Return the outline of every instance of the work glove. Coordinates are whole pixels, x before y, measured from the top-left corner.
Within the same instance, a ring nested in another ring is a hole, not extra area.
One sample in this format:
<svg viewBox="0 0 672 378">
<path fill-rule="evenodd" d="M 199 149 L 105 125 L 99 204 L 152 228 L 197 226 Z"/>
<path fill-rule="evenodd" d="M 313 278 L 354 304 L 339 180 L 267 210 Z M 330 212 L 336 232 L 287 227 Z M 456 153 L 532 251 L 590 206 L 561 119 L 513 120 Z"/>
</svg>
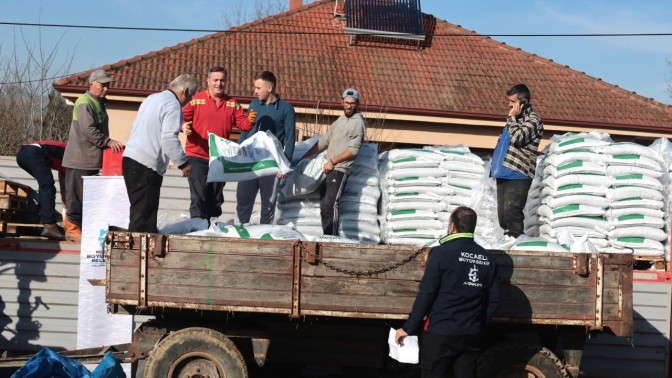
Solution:
<svg viewBox="0 0 672 378">
<path fill-rule="evenodd" d="M 186 135 L 188 136 L 192 134 L 192 123 L 190 120 L 189 122 L 185 122 L 182 126 L 182 132 Z"/>
<path fill-rule="evenodd" d="M 253 124 L 256 122 L 256 113 L 254 109 L 250 109 L 248 113 L 248 121 Z"/>
</svg>

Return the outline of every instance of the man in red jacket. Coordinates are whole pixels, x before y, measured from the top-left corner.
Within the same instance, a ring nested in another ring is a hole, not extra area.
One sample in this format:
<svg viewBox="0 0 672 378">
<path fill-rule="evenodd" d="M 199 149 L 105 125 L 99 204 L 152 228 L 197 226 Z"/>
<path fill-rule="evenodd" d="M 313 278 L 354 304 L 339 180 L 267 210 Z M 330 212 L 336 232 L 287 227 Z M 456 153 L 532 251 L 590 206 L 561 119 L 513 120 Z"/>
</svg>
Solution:
<svg viewBox="0 0 672 378">
<path fill-rule="evenodd" d="M 208 89 L 195 94 L 190 102 L 183 107 L 184 122 L 183 130 L 187 136 L 185 151 L 188 160 L 192 167 L 192 171 L 188 179 L 190 190 L 190 218 L 203 218 L 208 220 L 212 217 L 219 217 L 222 213 L 221 206 L 224 202 L 223 191 L 225 183 L 221 182 L 207 183 L 209 163 L 208 133 L 212 133 L 227 140 L 234 125 L 241 131 L 248 131 L 253 128 L 256 116 L 252 110 L 249 116 L 235 99 L 226 95 L 224 88 L 227 78 L 227 72 L 222 66 L 215 66 L 208 71 L 207 83 Z"/>
</svg>

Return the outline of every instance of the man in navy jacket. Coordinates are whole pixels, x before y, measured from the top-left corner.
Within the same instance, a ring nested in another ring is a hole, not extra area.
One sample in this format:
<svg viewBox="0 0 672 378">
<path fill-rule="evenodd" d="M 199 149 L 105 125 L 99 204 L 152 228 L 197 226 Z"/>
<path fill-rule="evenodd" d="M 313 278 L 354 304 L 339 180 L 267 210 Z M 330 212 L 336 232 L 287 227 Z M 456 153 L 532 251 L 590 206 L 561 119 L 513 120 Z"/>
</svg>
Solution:
<svg viewBox="0 0 672 378">
<path fill-rule="evenodd" d="M 500 300 L 500 282 L 494 258 L 490 253 L 475 242 L 473 233 L 477 222 L 477 215 L 473 209 L 466 207 L 457 207 L 450 216 L 449 235 L 440 240 L 440 245 L 431 250 L 413 307 L 408 319 L 401 328 L 396 331 L 396 342 L 402 344 L 404 337 L 410 334 L 417 334 L 420 329 L 424 330 L 421 346 L 420 358 L 422 377 L 446 377 L 452 365 L 455 378 L 474 377 L 476 372 L 476 363 L 480 349 L 480 335 L 498 308 Z"/>
</svg>

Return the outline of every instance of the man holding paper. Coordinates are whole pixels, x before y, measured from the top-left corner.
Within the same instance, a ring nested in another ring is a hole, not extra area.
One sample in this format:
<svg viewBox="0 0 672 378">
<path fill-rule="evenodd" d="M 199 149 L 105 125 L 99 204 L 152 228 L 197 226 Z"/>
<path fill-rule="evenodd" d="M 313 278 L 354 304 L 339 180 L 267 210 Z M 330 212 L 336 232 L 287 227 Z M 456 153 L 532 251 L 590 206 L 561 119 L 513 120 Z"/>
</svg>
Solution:
<svg viewBox="0 0 672 378">
<path fill-rule="evenodd" d="M 396 331 L 396 342 L 402 346 L 404 338 L 410 334 L 416 334 L 421 328 L 424 332 L 421 343 L 420 358 L 422 377 L 447 377 L 452 364 L 454 378 L 475 377 L 477 360 L 480 349 L 480 337 L 486 325 L 492 318 L 500 303 L 500 282 L 494 258 L 490 253 L 474 241 L 474 232 L 478 216 L 473 209 L 466 207 L 457 207 L 450 216 L 449 234 L 440 240 L 440 245 L 431 250 L 413 307 L 408 319 L 401 328 Z"/>
</svg>

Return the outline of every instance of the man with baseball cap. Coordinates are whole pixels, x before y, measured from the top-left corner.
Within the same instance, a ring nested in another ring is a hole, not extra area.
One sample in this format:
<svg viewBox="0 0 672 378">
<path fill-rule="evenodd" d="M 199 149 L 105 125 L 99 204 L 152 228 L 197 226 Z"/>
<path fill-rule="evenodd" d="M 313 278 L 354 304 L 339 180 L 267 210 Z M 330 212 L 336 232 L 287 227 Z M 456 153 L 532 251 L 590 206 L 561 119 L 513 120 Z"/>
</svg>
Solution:
<svg viewBox="0 0 672 378">
<path fill-rule="evenodd" d="M 62 165 L 66 167 L 65 182 L 67 206 L 65 224 L 67 238 L 75 242 L 81 239 L 83 187 L 83 176 L 97 175 L 102 165 L 102 149 L 111 148 L 116 152 L 122 151 L 123 145 L 119 142 L 109 138 L 108 115 L 104 103 L 109 86 L 113 80 L 103 69 L 96 69 L 89 75 L 89 90 L 76 100 L 73 111 L 73 117 L 69 133 L 68 142 L 63 157 Z"/>
<path fill-rule="evenodd" d="M 360 94 L 355 88 L 347 88 L 342 95 L 344 114 L 333 123 L 325 134 L 321 135 L 319 142 L 308 151 L 304 157 L 310 156 L 327 148 L 326 161 L 323 167 L 326 177 L 320 188 L 320 199 L 321 221 L 324 235 L 338 235 L 338 202 L 345 186 L 353 162 L 358 153 L 366 133 L 364 116 L 359 112 Z"/>
</svg>

